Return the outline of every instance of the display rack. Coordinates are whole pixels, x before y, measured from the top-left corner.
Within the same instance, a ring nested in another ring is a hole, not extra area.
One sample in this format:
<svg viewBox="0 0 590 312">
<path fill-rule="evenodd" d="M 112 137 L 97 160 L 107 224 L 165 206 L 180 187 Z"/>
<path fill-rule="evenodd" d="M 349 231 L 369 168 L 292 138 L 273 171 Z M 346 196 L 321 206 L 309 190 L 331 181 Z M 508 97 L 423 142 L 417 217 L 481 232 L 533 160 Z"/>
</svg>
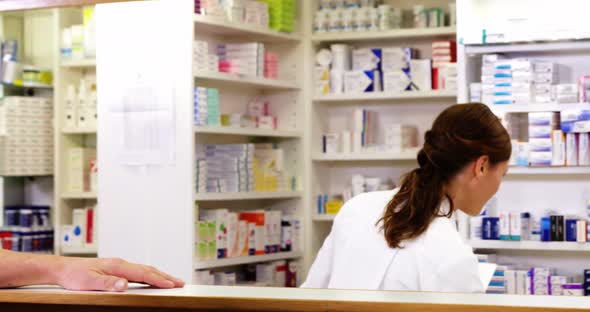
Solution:
<svg viewBox="0 0 590 312">
<path fill-rule="evenodd" d="M 278 80 L 256 77 L 240 76 L 214 72 L 194 72 L 195 86 L 219 88 L 220 110 L 242 111 L 246 109 L 247 99 L 265 94 L 273 96 L 272 108 L 280 117 L 292 116 L 295 123 L 285 124 L 286 118 L 279 118 L 279 130 L 218 127 L 195 127 L 195 144 L 220 143 L 245 143 L 256 137 L 258 142 L 271 140 L 283 148 L 288 148 L 293 154 L 288 156 L 287 163 L 295 169 L 302 166 L 303 150 L 303 95 L 300 90 L 299 79 L 287 80 L 283 78 Z M 217 43 L 252 42 L 261 42 L 265 44 L 265 49 L 279 53 L 280 57 L 279 64 L 282 73 L 289 71 L 288 76 L 303 77 L 303 68 L 300 64 L 303 50 L 301 37 L 297 34 L 286 34 L 258 27 L 218 20 L 196 14 L 194 18 L 196 32 L 194 39 Z M 303 216 L 303 209 L 300 205 L 301 201 L 288 201 L 302 197 L 302 190 L 297 191 L 225 193 L 196 193 L 194 197 L 198 204 L 200 210 L 219 207 L 219 203 L 240 202 L 259 202 L 263 200 L 269 205 L 278 205 L 299 215 Z M 266 255 L 204 261 L 195 261 L 194 268 L 199 270 L 219 268 L 249 263 L 257 263 L 278 260 L 296 260 L 302 255 L 301 251 Z M 297 1 L 300 7 L 301 2 Z"/>
<path fill-rule="evenodd" d="M 296 198 L 301 197 L 301 192 L 236 192 L 234 193 L 196 193 L 195 196 L 196 201 L 200 202 L 213 201 L 231 201 L 250 200 L 273 199 L 283 199 Z"/>
<path fill-rule="evenodd" d="M 253 128 L 221 127 L 201 126 L 195 126 L 194 132 L 197 134 L 229 135 L 240 136 L 265 137 L 288 138 L 302 138 L 302 133 L 298 131 L 278 130 L 263 129 Z"/>
<path fill-rule="evenodd" d="M 56 233 L 59 233 L 63 225 L 72 224 L 72 210 L 76 208 L 84 208 L 97 203 L 98 197 L 97 192 L 82 192 L 76 193 L 68 192 L 68 185 L 67 176 L 69 164 L 68 159 L 68 152 L 70 148 L 81 147 L 87 147 L 96 148 L 96 141 L 97 129 L 80 127 L 72 128 L 66 127 L 65 117 L 67 89 L 70 83 L 77 88 L 81 80 L 87 76 L 96 74 L 96 60 L 92 58 L 88 59 L 62 60 L 59 52 L 62 39 L 63 29 L 83 22 L 83 9 L 79 7 L 55 9 L 56 16 L 53 27 L 53 32 L 55 36 L 54 54 L 56 67 L 54 74 L 55 88 L 54 98 L 55 106 L 54 112 L 55 116 L 55 161 L 56 165 L 55 184 L 56 195 L 55 200 L 55 219 Z M 97 256 L 97 243 L 93 248 L 61 246 L 60 241 L 60 236 L 56 235 L 55 245 L 58 254 L 70 256 Z"/>
<path fill-rule="evenodd" d="M 267 262 L 281 260 L 299 259 L 303 254 L 300 252 L 279 252 L 281 253 L 253 256 L 232 258 L 212 260 L 200 261 L 196 261 L 194 267 L 195 270 L 199 270 L 220 268 L 246 264 Z"/>
<path fill-rule="evenodd" d="M 566 252 L 590 252 L 590 243 L 564 242 L 548 242 L 526 241 L 497 241 L 475 240 L 471 240 L 467 243 L 472 247 L 476 249 L 499 250 L 503 250 L 520 251 L 524 252 L 529 251 L 543 251 Z"/>
<path fill-rule="evenodd" d="M 456 27 L 439 27 L 437 28 L 416 28 L 396 29 L 385 31 L 357 32 L 335 33 L 327 33 L 313 34 L 311 38 L 313 43 L 338 42 L 353 42 L 366 41 L 387 40 L 391 41 L 396 40 L 423 38 L 431 39 L 436 37 L 445 38 L 456 35 Z"/>
<path fill-rule="evenodd" d="M 490 15 L 489 8 L 501 9 L 504 4 L 492 1 L 481 1 L 472 6 L 464 5 L 458 8 L 464 18 L 459 19 L 458 36 L 460 42 L 471 42 L 458 47 L 459 79 L 459 102 L 466 102 L 469 98 L 469 83 L 480 82 L 482 55 L 499 53 L 508 58 L 526 58 L 532 60 L 554 62 L 559 65 L 556 83 L 577 83 L 579 76 L 590 73 L 590 63 L 587 58 L 590 45 L 589 39 L 561 41 L 527 41 L 521 38 L 519 43 L 481 44 L 474 35 L 483 29 L 497 26 L 498 20 Z M 587 216 L 585 198 L 589 198 L 587 184 L 590 167 L 511 167 L 496 196 L 498 210 L 505 212 L 528 212 L 536 218 L 546 215 L 548 211 L 570 216 Z M 560 275 L 580 275 L 586 267 L 583 257 L 575 252 L 585 252 L 590 250 L 588 243 L 523 241 L 519 242 L 468 240 L 469 244 L 478 251 L 494 252 L 503 263 L 530 266 L 542 266 L 555 268 Z M 590 108 L 590 103 L 532 103 L 528 105 L 489 105 L 496 114 L 544 112 L 559 112 L 570 109 Z M 514 14 L 527 15 L 524 10 Z M 462 233 L 468 233 L 469 229 L 463 228 Z M 460 228 L 469 224 L 460 222 Z"/>
<path fill-rule="evenodd" d="M 213 72 L 196 72 L 194 76 L 199 81 L 207 83 L 207 82 L 216 83 L 229 83 L 233 85 L 242 85 L 258 87 L 266 89 L 299 89 L 298 85 L 294 82 L 288 81 L 275 80 L 266 78 L 243 76 L 225 73 Z"/>
<path fill-rule="evenodd" d="M 54 72 L 55 68 L 53 45 L 56 39 L 53 32 L 46 30 L 51 28 L 55 15 L 54 10 L 38 10 L 34 11 L 2 12 L 0 16 L 0 37 L 4 40 L 17 40 L 16 58 L 19 65 L 28 64 L 44 70 Z M 50 207 L 51 227 L 55 228 L 55 221 L 56 209 L 53 202 L 55 196 L 54 176 L 57 172 L 54 166 L 52 171 L 35 174 L 7 174 L 0 177 L 0 228 L 4 227 L 4 205 L 37 205 Z M 54 94 L 54 85 L 29 82 L 17 83 L 19 84 L 0 83 L 0 100 L 7 96 L 31 96 L 52 98 Z"/>
<path fill-rule="evenodd" d="M 456 35 L 456 27 L 422 28 L 406 28 L 383 31 L 363 32 L 312 33 L 314 14 L 318 7 L 319 1 L 311 1 L 305 12 L 307 25 L 303 38 L 311 38 L 311 57 L 304 60 L 309 65 L 306 87 L 309 91 L 309 114 L 306 118 L 310 157 L 308 176 L 310 185 L 307 189 L 306 201 L 309 211 L 306 222 L 308 225 L 305 255 L 306 269 L 310 266 L 332 226 L 334 215 L 316 215 L 318 194 L 328 194 L 333 195 L 342 193 L 350 182 L 353 174 L 377 177 L 397 183 L 402 175 L 416 165 L 417 150 L 404 151 L 400 153 L 381 151 L 369 153 L 333 154 L 322 154 L 322 135 L 326 133 L 349 130 L 353 108 L 360 107 L 375 111 L 379 120 L 378 124 L 391 122 L 415 125 L 418 129 L 419 146 L 424 133 L 441 110 L 456 102 L 457 92 L 448 90 L 412 91 L 395 93 L 383 92 L 352 94 L 332 94 L 320 95 L 314 94 L 314 75 L 315 55 L 321 48 L 329 48 L 331 43 L 346 43 L 356 48 L 383 47 L 410 47 L 419 49 L 419 59 L 430 59 L 432 41 L 454 39 Z M 416 2 L 404 1 L 385 1 L 393 7 L 411 11 Z M 446 10 L 450 1 L 441 0 L 424 3 L 429 7 L 439 7 Z"/>
<path fill-rule="evenodd" d="M 340 94 L 318 95 L 314 96 L 314 101 L 319 103 L 322 102 L 328 103 L 329 102 L 342 102 L 365 101 L 374 101 L 395 100 L 399 101 L 406 100 L 442 99 L 449 98 L 455 99 L 457 95 L 456 91 L 440 90 L 434 90 L 430 91 L 411 91 L 400 93 L 377 92 L 375 93 L 347 94 Z"/>
</svg>

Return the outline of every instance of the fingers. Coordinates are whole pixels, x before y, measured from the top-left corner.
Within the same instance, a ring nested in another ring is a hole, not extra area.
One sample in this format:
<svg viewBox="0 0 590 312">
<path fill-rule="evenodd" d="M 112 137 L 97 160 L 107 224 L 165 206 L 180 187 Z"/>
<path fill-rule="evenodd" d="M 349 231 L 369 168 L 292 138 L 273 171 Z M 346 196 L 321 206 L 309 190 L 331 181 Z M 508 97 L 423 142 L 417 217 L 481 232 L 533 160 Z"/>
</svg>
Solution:
<svg viewBox="0 0 590 312">
<path fill-rule="evenodd" d="M 80 290 L 92 290 L 103 291 L 122 292 L 127 290 L 128 285 L 128 281 L 123 278 L 110 275 L 106 275 L 95 273 L 88 277 L 86 284 L 81 285 Z"/>
<path fill-rule="evenodd" d="M 171 288 L 184 286 L 184 282 L 176 278 L 174 278 L 152 267 L 130 263 L 122 260 L 106 260 L 107 264 L 104 269 L 106 274 L 112 275 L 124 278 L 131 282 L 136 282 L 145 283 L 160 288 Z"/>
</svg>

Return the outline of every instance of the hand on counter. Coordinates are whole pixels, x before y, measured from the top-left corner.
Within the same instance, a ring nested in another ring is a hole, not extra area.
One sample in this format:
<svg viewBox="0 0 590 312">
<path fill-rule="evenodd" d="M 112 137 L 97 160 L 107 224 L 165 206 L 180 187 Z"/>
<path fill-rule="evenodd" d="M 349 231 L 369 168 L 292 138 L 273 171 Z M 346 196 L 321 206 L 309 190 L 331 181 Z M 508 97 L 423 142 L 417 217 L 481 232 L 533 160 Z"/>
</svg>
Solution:
<svg viewBox="0 0 590 312">
<path fill-rule="evenodd" d="M 126 290 L 128 286 L 128 282 L 135 282 L 148 284 L 160 288 L 175 288 L 184 286 L 184 282 L 149 266 L 130 263 L 120 259 L 97 259 L 75 258 L 63 258 L 57 278 L 57 284 L 69 290 L 96 290 L 121 292 Z"/>
<path fill-rule="evenodd" d="M 160 288 L 168 288 L 183 287 L 185 282 L 159 271 L 153 267 L 130 263 L 120 259 L 105 259 L 73 258 L 43 255 L 37 255 L 0 250 L 0 276 L 0 288 L 9 288 L 33 285 L 58 285 L 69 290 L 126 291 L 129 282 L 135 282 L 148 284 Z"/>
</svg>

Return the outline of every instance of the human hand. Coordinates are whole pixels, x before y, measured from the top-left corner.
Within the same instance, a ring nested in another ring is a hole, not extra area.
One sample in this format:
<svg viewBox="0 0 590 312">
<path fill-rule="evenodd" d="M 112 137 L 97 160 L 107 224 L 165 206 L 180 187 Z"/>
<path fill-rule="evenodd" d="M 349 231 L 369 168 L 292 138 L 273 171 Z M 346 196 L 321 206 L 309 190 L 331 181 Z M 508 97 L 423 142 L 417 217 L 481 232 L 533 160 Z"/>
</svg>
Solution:
<svg viewBox="0 0 590 312">
<path fill-rule="evenodd" d="M 110 291 L 121 292 L 126 290 L 128 286 L 128 282 L 136 282 L 148 284 L 155 287 L 162 288 L 175 288 L 184 286 L 184 282 L 149 266 L 130 263 L 120 259 L 97 259 L 75 258 L 62 258 L 54 273 L 55 284 L 59 285 L 68 290 L 87 290 Z"/>
</svg>

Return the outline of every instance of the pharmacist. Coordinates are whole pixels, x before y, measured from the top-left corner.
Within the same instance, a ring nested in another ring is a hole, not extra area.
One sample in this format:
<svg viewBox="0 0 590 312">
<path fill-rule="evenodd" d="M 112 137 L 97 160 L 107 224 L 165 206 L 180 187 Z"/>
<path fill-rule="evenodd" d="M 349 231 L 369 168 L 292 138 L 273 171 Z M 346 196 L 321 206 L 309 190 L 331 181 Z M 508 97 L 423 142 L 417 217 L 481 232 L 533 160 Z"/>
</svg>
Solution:
<svg viewBox="0 0 590 312">
<path fill-rule="evenodd" d="M 160 288 L 168 288 L 183 287 L 184 283 L 180 280 L 172 277 L 151 267 L 127 262 L 119 259 L 94 259 L 72 258 L 44 255 L 37 255 L 0 250 L 0 288 L 8 288 L 32 285 L 58 285 L 70 290 L 84 290 L 125 291 L 129 282 L 142 282 Z"/>
<path fill-rule="evenodd" d="M 449 107 L 438 116 L 425 136 L 425 142 L 417 157 L 419 168 L 413 170 L 404 177 L 399 188 L 389 191 L 367 193 L 355 197 L 346 203 L 336 217 L 330 234 L 326 239 L 316 258 L 302 287 L 319 288 L 431 291 L 450 292 L 484 292 L 484 286 L 479 278 L 478 262 L 470 247 L 463 243 L 450 216 L 454 211 L 460 210 L 470 215 L 477 215 L 488 200 L 496 193 L 507 170 L 511 151 L 510 137 L 496 116 L 484 104 L 464 104 Z"/>
</svg>

